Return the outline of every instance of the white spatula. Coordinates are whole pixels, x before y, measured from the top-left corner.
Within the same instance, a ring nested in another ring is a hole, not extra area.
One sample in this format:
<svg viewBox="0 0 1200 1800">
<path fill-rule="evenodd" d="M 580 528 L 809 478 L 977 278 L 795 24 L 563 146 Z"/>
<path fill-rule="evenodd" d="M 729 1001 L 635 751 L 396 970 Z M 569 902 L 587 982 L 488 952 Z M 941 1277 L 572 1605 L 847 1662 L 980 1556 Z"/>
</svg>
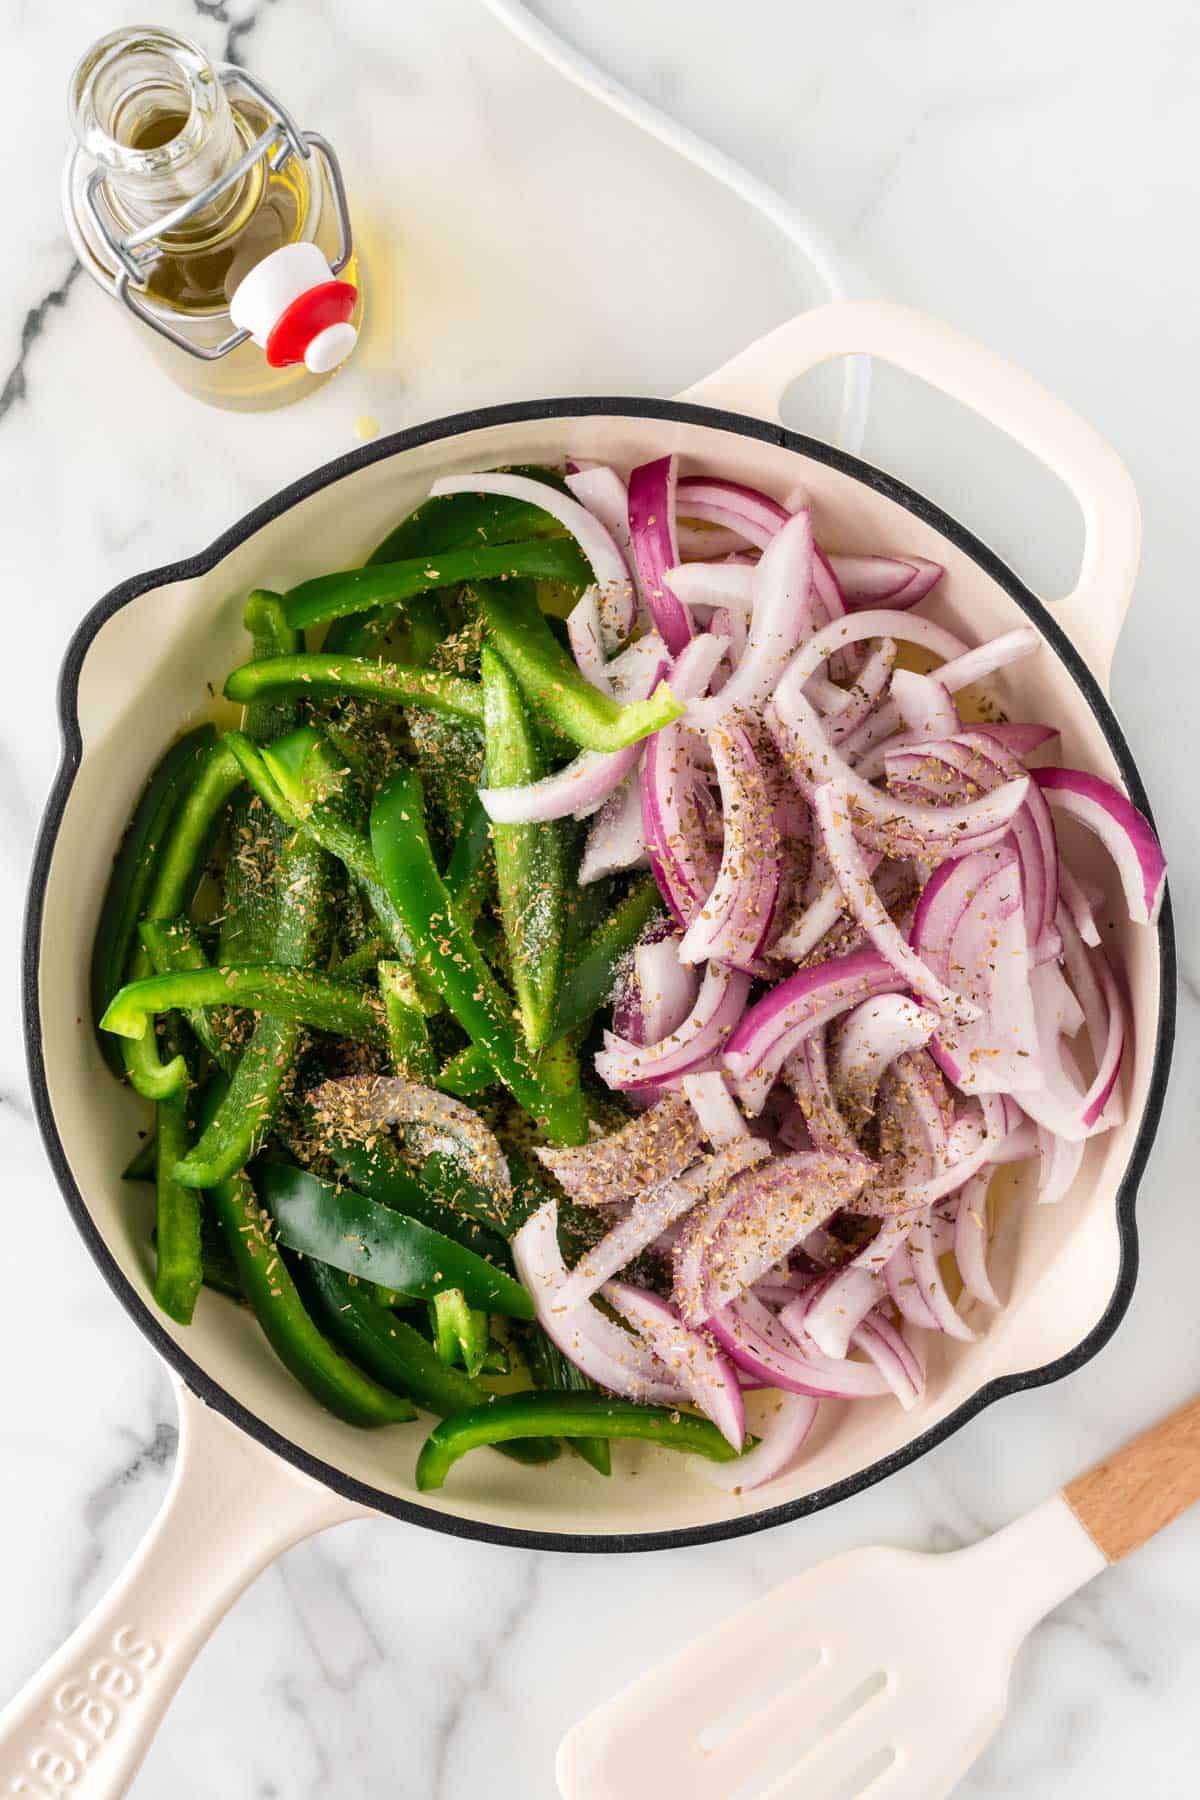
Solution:
<svg viewBox="0 0 1200 1800">
<path fill-rule="evenodd" d="M 556 1771 L 563 1800 L 839 1800 L 935 1800 L 950 1793 L 1004 1717 L 1012 1661 L 1024 1637 L 1045 1614 L 1090 1579 L 1154 1535 L 1200 1496 L 1200 1406 L 1197 1399 L 995 1536 L 967 1549 L 937 1556 L 875 1547 L 842 1555 L 790 1581 L 600 1706 L 567 1734 L 560 1747 Z"/>
</svg>

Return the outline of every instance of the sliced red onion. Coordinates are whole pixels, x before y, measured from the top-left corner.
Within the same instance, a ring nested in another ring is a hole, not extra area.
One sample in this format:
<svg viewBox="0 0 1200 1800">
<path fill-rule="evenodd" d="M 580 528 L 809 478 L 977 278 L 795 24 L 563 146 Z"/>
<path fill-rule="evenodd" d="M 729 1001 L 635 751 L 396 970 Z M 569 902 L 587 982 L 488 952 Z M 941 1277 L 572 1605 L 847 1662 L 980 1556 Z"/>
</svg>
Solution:
<svg viewBox="0 0 1200 1800">
<path fill-rule="evenodd" d="M 865 1001 L 851 1012 L 841 1028 L 835 1067 L 835 1085 L 856 1118 L 865 1122 L 874 1111 L 878 1086 L 883 1072 L 903 1054 L 925 1047 L 937 1026 L 936 1015 L 900 993 L 889 993 Z"/>
<path fill-rule="evenodd" d="M 913 991 L 950 1018 L 963 1024 L 980 1017 L 980 1009 L 939 977 L 910 946 L 880 900 L 858 847 L 850 817 L 848 796 L 842 785 L 836 781 L 817 787 L 812 796 L 813 812 L 823 839 L 826 854 L 850 910 L 876 948 Z"/>
<path fill-rule="evenodd" d="M 583 1303 L 709 1194 L 720 1192 L 738 1175 L 769 1158 L 770 1148 L 763 1140 L 746 1136 L 729 1146 L 701 1158 L 680 1175 L 639 1193 L 629 1213 L 586 1253 L 561 1287 L 557 1303 L 568 1311 Z"/>
<path fill-rule="evenodd" d="M 351 1141 L 368 1143 L 392 1126 L 399 1126 L 405 1141 L 417 1156 L 441 1155 L 462 1166 L 476 1184 L 503 1199 L 512 1193 L 508 1164 L 498 1139 L 473 1108 L 453 1096 L 399 1076 L 364 1074 L 325 1080 L 307 1094 L 308 1103 L 323 1130 Z"/>
<path fill-rule="evenodd" d="M 674 1296 L 685 1319 L 698 1324 L 740 1297 L 769 1271 L 805 1236 L 843 1206 L 861 1187 L 872 1166 L 862 1156 L 833 1156 L 815 1150 L 774 1157 L 764 1167 L 748 1170 L 713 1200 L 690 1215 L 677 1247 Z"/>
<path fill-rule="evenodd" d="M 581 859 L 579 873 L 580 886 L 587 885 L 614 873 L 646 864 L 643 830 L 641 795 L 636 767 L 601 806 L 590 827 Z"/>
<path fill-rule="evenodd" d="M 961 723 L 957 708 L 947 688 L 934 676 L 923 675 L 906 669 L 898 669 L 893 677 L 891 690 L 905 726 L 920 739 L 946 737 L 958 730 Z"/>
<path fill-rule="evenodd" d="M 878 1233 L 851 1261 L 818 1282 L 809 1293 L 808 1302 L 800 1316 L 805 1332 L 823 1353 L 834 1358 L 845 1357 L 854 1332 L 885 1294 L 883 1274 L 888 1262 L 911 1229 L 911 1220 L 898 1217 L 884 1220 Z"/>
<path fill-rule="evenodd" d="M 542 1329 L 573 1364 L 604 1389 L 649 1403 L 675 1405 L 690 1397 L 650 1349 L 604 1316 L 590 1301 L 569 1312 L 557 1305 L 557 1297 L 567 1277 L 557 1238 L 557 1203 L 550 1199 L 532 1215 L 510 1241 L 517 1274 L 529 1293 Z"/>
<path fill-rule="evenodd" d="M 656 1084 L 692 1072 L 701 1067 L 721 1051 L 744 1010 L 751 977 L 741 972 L 711 962 L 706 971 L 694 1009 L 679 1028 L 659 1043 L 643 1047 L 631 1044 L 606 1032 L 603 1051 L 594 1058 L 597 1072 L 610 1087 L 624 1089 Z"/>
<path fill-rule="evenodd" d="M 651 692 L 662 674 L 663 667 L 671 668 L 672 660 L 659 632 L 649 629 L 606 663 L 606 675 L 615 698 L 622 702 L 643 697 Z"/>
<path fill-rule="evenodd" d="M 644 1044 L 657 1043 L 678 1029 L 693 1009 L 699 992 L 700 978 L 697 972 L 680 962 L 680 938 L 672 934 L 653 941 L 643 941 L 634 950 L 634 966 L 639 987 L 644 1027 Z"/>
<path fill-rule="evenodd" d="M 604 1288 L 604 1299 L 637 1331 L 657 1357 L 687 1391 L 693 1402 L 718 1428 L 735 1450 L 741 1452 L 745 1443 L 745 1407 L 735 1365 L 715 1347 L 708 1335 L 686 1325 L 672 1306 L 653 1293 L 612 1280 Z"/>
<path fill-rule="evenodd" d="M 831 743 L 838 744 L 858 728 L 880 699 L 890 682 L 894 685 L 894 673 L 904 673 L 895 669 L 898 648 L 894 639 L 883 637 L 871 650 L 847 695 L 846 703 L 828 722 Z"/>
<path fill-rule="evenodd" d="M 645 622 L 649 614 L 637 584 L 636 566 L 629 529 L 627 488 L 625 483 L 613 468 L 599 464 L 569 467 L 566 477 L 566 484 L 576 499 L 599 520 L 615 541 L 634 580 L 638 616 Z"/>
<path fill-rule="evenodd" d="M 921 1297 L 939 1329 L 947 1335 L 960 1341 L 975 1341 L 977 1333 L 961 1316 L 946 1291 L 931 1236 L 931 1221 L 926 1217 L 915 1222 L 907 1240 L 907 1248 Z"/>
<path fill-rule="evenodd" d="M 671 590 L 666 573 L 681 562 L 675 530 L 677 471 L 677 457 L 672 454 L 633 469 L 628 488 L 629 527 L 640 584 L 652 617 L 670 652 L 678 656 L 692 636 L 692 623 L 687 609 Z"/>
<path fill-rule="evenodd" d="M 1040 636 L 1032 626 L 1023 625 L 951 658 L 935 671 L 937 680 L 952 694 L 1039 650 L 1041 645 Z M 892 736 L 901 726 L 900 708 L 890 699 L 875 710 L 843 748 L 845 755 L 856 764 L 871 747 Z"/>
<path fill-rule="evenodd" d="M 672 913 L 685 928 L 698 911 L 715 880 L 719 861 L 708 841 L 702 809 L 702 778 L 696 762 L 696 736 L 683 724 L 675 723 L 653 735 L 647 742 L 641 767 L 640 783 L 643 841 L 658 887 Z"/>
<path fill-rule="evenodd" d="M 1092 1131 L 1110 1128 L 1124 1117 L 1117 1085 L 1123 1054 L 1127 1027 L 1125 1003 L 1102 949 L 1088 951 L 1063 908 L 1058 917 L 1066 966 L 1081 1006 L 1095 1065 L 1095 1074 L 1083 1102 L 1082 1121 Z"/>
<path fill-rule="evenodd" d="M 777 1395 L 771 1415 L 759 1429 L 759 1441 L 754 1448 L 733 1462 L 719 1464 L 697 1457 L 689 1458 L 689 1468 L 701 1479 L 727 1493 L 737 1495 L 750 1492 L 789 1471 L 797 1461 L 818 1413 L 819 1401 L 808 1394 L 782 1393 Z"/>
<path fill-rule="evenodd" d="M 1070 1141 L 1041 1125 L 1036 1128 L 1040 1168 L 1038 1198 L 1039 1204 L 1056 1204 L 1062 1201 L 1070 1190 L 1078 1174 L 1086 1146 L 1084 1141 Z"/>
<path fill-rule="evenodd" d="M 1038 1032 L 1030 983 L 1031 966 L 1021 893 L 1020 865 L 1013 849 L 1002 845 L 941 866 L 925 886 L 914 916 L 910 939 L 924 961 L 940 975 L 958 974 L 978 1012 L 975 1022 L 941 1024 L 930 1048 L 940 1067 L 961 1091 L 973 1093 L 1025 1093 L 1042 1085 Z"/>
<path fill-rule="evenodd" d="M 686 517 L 715 524 L 735 532 L 745 541 L 765 550 L 791 516 L 783 506 L 758 490 L 730 480 L 698 476 L 684 478 L 678 484 L 677 507 Z"/>
<path fill-rule="evenodd" d="M 767 778 L 748 728 L 735 718 L 710 730 L 709 742 L 720 786 L 725 830 L 721 861 L 712 887 L 690 923 L 679 948 L 680 960 L 689 964 L 713 959 L 753 972 L 771 929 L 780 883 L 781 848 Z"/>
<path fill-rule="evenodd" d="M 776 941 L 770 950 L 773 958 L 800 963 L 806 960 L 820 942 L 843 918 L 846 910 L 844 893 L 835 878 L 823 883 L 815 896 Z M 881 858 L 878 852 L 864 852 L 864 865 L 872 875 Z"/>
<path fill-rule="evenodd" d="M 744 554 L 751 548 L 743 535 L 736 531 L 677 517 L 676 534 L 680 555 L 686 560 L 694 559 L 704 561 L 720 558 L 732 560 L 753 560 Z"/>
<path fill-rule="evenodd" d="M 1113 784 L 1089 772 L 1067 768 L 1044 768 L 1034 771 L 1034 779 L 1052 805 L 1087 828 L 1101 840 L 1117 867 L 1131 918 L 1138 923 L 1153 924 L 1158 916 L 1165 887 L 1166 862 L 1150 821 Z"/>
<path fill-rule="evenodd" d="M 986 1094 L 979 1097 L 978 1111 L 960 1117 L 951 1129 L 941 1168 L 927 1178 L 888 1185 L 882 1180 L 867 1185 L 846 1203 L 847 1210 L 872 1215 L 920 1211 L 955 1193 L 987 1163 L 996 1159 L 996 1153 L 1004 1140 L 1003 1115 L 996 1095 Z"/>
<path fill-rule="evenodd" d="M 1092 947 L 1098 946 L 1102 940 L 1092 905 L 1082 886 L 1067 865 L 1060 858 L 1059 869 L 1060 897 L 1083 942 Z"/>
<path fill-rule="evenodd" d="M 875 950 L 860 950 L 799 971 L 775 987 L 745 1013 L 726 1046 L 724 1059 L 740 1102 L 752 1116 L 761 1111 L 774 1080 L 790 1054 L 805 1037 L 876 994 L 895 991 L 903 984 L 893 968 Z"/>
<path fill-rule="evenodd" d="M 589 682 L 603 691 L 610 691 L 606 656 L 599 608 L 595 590 L 589 589 L 571 611 L 566 621 L 569 640 L 576 665 Z"/>
<path fill-rule="evenodd" d="M 753 609 L 746 649 L 735 671 L 718 696 L 693 703 L 688 715 L 701 727 L 710 727 L 736 707 L 754 717 L 771 695 L 790 658 L 811 626 L 810 594 L 813 562 L 812 525 L 806 510 L 787 520 L 754 569 Z"/>
<path fill-rule="evenodd" d="M 574 537 L 592 569 L 597 603 L 606 647 L 614 649 L 627 638 L 635 622 L 636 600 L 628 566 L 610 531 L 578 500 L 537 479 L 488 471 L 438 478 L 430 488 L 431 497 L 464 493 L 487 493 L 509 497 L 535 506 L 551 515 Z"/>
<path fill-rule="evenodd" d="M 534 1153 L 573 1199 L 588 1206 L 602 1206 L 625 1201 L 645 1190 L 676 1178 L 693 1163 L 700 1151 L 703 1134 L 692 1108 L 681 1094 L 668 1093 L 646 1113 L 614 1132 L 577 1147 L 537 1147 Z"/>
<path fill-rule="evenodd" d="M 812 1033 L 785 1063 L 783 1069 L 784 1080 L 800 1108 L 812 1144 L 816 1149 L 844 1155 L 858 1154 L 857 1141 L 838 1109 L 829 1078 L 825 1041 L 823 1033 Z"/>
<path fill-rule="evenodd" d="M 715 1148 L 721 1148 L 748 1135 L 748 1126 L 719 1071 L 709 1071 L 682 1077 L 681 1087 L 693 1109 L 704 1135 Z"/>
<path fill-rule="evenodd" d="M 903 558 L 831 553 L 829 561 L 847 606 L 852 609 L 887 605 L 898 610 L 906 610 L 921 601 L 945 572 L 942 565 L 915 557 Z"/>
<path fill-rule="evenodd" d="M 749 1294 L 714 1316 L 707 1326 L 737 1366 L 768 1386 L 821 1398 L 863 1399 L 880 1397 L 889 1391 L 889 1385 L 876 1368 L 861 1363 L 824 1357 L 814 1346 L 798 1344 L 763 1304 Z"/>
<path fill-rule="evenodd" d="M 745 563 L 715 562 L 692 562 L 679 565 L 666 571 L 666 577 L 675 596 L 689 607 L 703 606 L 724 608 L 739 612 L 749 620 L 753 607 L 755 565 Z"/>
<path fill-rule="evenodd" d="M 969 1295 L 991 1308 L 999 1308 L 1002 1304 L 994 1289 L 987 1266 L 988 1238 L 987 1197 L 991 1179 L 991 1170 L 983 1170 L 965 1184 L 955 1203 L 954 1254 L 964 1288 Z"/>
<path fill-rule="evenodd" d="M 867 1317 L 853 1334 L 852 1343 L 868 1356 L 893 1392 L 904 1410 L 910 1411 L 925 1394 L 925 1371 L 919 1358 L 903 1336 L 881 1311 L 876 1310 Z"/>
<path fill-rule="evenodd" d="M 1002 837 L 1029 790 L 1029 778 L 1024 777 L 957 808 L 904 802 L 869 785 L 831 745 L 817 716 L 797 681 L 797 671 L 804 672 L 807 651 L 819 640 L 814 638 L 795 660 L 777 689 L 767 716 L 775 739 L 799 788 L 810 801 L 817 786 L 838 779 L 853 810 L 856 833 L 871 847 L 892 855 L 959 855 Z"/>
<path fill-rule="evenodd" d="M 906 1241 L 899 1246 L 885 1267 L 884 1282 L 890 1299 L 905 1320 L 921 1329 L 936 1330 L 938 1325 L 922 1297 Z"/>
</svg>

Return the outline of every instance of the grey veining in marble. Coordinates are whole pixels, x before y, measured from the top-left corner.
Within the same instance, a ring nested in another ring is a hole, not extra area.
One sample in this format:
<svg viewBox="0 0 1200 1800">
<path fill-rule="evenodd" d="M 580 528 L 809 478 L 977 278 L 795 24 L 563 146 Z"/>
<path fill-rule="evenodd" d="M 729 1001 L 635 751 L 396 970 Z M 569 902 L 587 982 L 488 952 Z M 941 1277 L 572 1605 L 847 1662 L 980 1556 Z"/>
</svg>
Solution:
<svg viewBox="0 0 1200 1800">
<path fill-rule="evenodd" d="M 0 520 L 8 666 L 0 718 L 0 907 L 10 980 L 0 1041 L 0 1135 L 8 1217 L 0 1325 L 3 1380 L 0 1691 L 10 1692 L 113 1577 L 162 1497 L 175 1432 L 169 1383 L 91 1266 L 44 1165 L 25 1092 L 14 975 L 26 864 L 57 754 L 54 679 L 66 638 L 88 605 L 119 578 L 196 549 L 279 485 L 351 445 L 362 414 L 389 428 L 477 402 L 564 391 L 674 391 L 811 297 L 788 251 L 726 195 L 548 74 L 471 0 L 335 6 L 324 0 L 163 0 L 151 10 L 122 0 L 0 1 L 7 99 L 23 172 L 4 195 L 9 248 L 0 320 Z M 1195 828 L 1197 351 L 1200 16 L 1188 0 L 980 6 L 949 0 L 851 0 L 825 8 L 772 0 L 733 9 L 714 0 L 544 0 L 543 13 L 630 84 L 776 183 L 856 258 L 869 289 L 925 307 L 1023 363 L 1105 430 L 1128 461 L 1144 500 L 1146 538 L 1138 596 L 1115 666 L 1115 698 L 1156 803 L 1171 859 L 1184 973 L 1176 1080 L 1141 1203 L 1143 1275 L 1126 1325 L 1077 1378 L 994 1408 L 923 1462 L 830 1515 L 742 1542 L 654 1557 L 583 1559 L 524 1554 L 365 1521 L 295 1549 L 239 1602 L 188 1678 L 134 1789 L 141 1800 L 552 1799 L 556 1739 L 579 1711 L 734 1605 L 823 1554 L 875 1539 L 945 1549 L 994 1528 L 1194 1388 L 1200 1373 L 1193 1085 L 1200 1040 L 1200 839 Z M 299 409 L 248 419 L 205 410 L 168 387 L 107 299 L 75 273 L 57 209 L 66 81 L 76 54 L 104 28 L 147 9 L 264 76 L 342 151 L 363 236 L 373 318 L 369 340 L 347 374 Z M 968 1800 L 1106 1800 L 1195 1794 L 1200 1756 L 1200 1519 L 1188 1519 L 1047 1621 L 1018 1665 L 1009 1724 L 961 1790 Z M 1048 480 L 953 409 L 888 379 L 879 382 L 868 453 L 949 505 L 1037 582 L 1068 584 L 1078 525 Z M 792 406 L 818 432 L 831 423 L 825 391 Z"/>
</svg>

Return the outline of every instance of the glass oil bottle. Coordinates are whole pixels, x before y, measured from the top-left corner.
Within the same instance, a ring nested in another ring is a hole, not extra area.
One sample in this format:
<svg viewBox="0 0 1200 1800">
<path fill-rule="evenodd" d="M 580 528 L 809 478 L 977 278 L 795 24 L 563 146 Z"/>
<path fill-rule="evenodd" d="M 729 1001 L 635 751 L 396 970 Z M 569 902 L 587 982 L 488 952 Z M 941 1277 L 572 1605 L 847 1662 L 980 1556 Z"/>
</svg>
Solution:
<svg viewBox="0 0 1200 1800">
<path fill-rule="evenodd" d="M 313 262 L 327 277 L 316 305 L 320 317 L 343 320 L 326 345 L 337 339 L 339 362 L 354 341 L 362 310 L 348 202 L 333 146 L 316 132 L 301 132 L 271 92 L 237 66 L 212 64 L 194 43 L 163 28 L 137 27 L 117 30 L 95 43 L 78 64 L 71 82 L 70 109 L 76 144 L 68 155 L 63 178 L 63 209 L 76 252 L 86 271 L 127 309 L 175 381 L 201 399 L 230 409 L 255 410 L 292 402 L 317 388 L 330 374 L 330 354 L 284 358 L 279 339 L 304 348 L 305 333 L 296 329 L 313 293 L 291 307 L 290 329 L 275 335 L 237 325 L 235 296 L 240 285 L 269 256 L 292 245 L 316 246 L 292 260 L 307 272 L 302 281 L 291 275 L 272 303 L 283 308 L 312 277 Z"/>
</svg>

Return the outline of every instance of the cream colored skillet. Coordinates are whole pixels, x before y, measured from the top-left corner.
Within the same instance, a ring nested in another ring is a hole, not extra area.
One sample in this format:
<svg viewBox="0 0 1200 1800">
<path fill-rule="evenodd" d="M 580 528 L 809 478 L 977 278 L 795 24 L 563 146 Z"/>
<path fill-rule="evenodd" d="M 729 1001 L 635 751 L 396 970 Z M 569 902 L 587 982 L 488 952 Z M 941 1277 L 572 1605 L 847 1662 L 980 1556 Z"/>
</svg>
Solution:
<svg viewBox="0 0 1200 1800">
<path fill-rule="evenodd" d="M 242 656 L 241 597 L 255 584 L 282 589 L 326 568 L 351 565 L 448 470 L 576 457 L 628 466 L 666 452 L 781 495 L 804 485 L 823 541 L 840 550 L 893 548 L 940 560 L 948 570 L 932 614 L 976 640 L 1031 618 L 1045 636 L 1043 651 L 994 684 L 1016 717 L 1051 719 L 1062 728 L 1061 758 L 1118 779 L 1144 808 L 1145 791 L 1104 693 L 1111 653 L 1131 594 L 1140 545 L 1137 499 L 1122 464 L 1097 434 L 1027 376 L 948 328 L 888 304 L 838 303 L 788 322 L 677 400 L 589 399 L 519 403 L 424 425 L 366 447 L 287 489 L 195 559 L 136 578 L 102 599 L 77 632 L 61 677 L 64 759 L 43 823 L 31 886 L 26 939 L 27 1038 L 32 1085 L 44 1140 L 66 1201 L 102 1273 L 177 1377 L 181 1442 L 173 1486 L 147 1540 L 115 1587 L 0 1720 L 0 1792 L 91 1800 L 122 1793 L 191 1658 L 238 1593 L 280 1550 L 329 1524 L 378 1512 L 436 1529 L 518 1546 L 592 1551 L 666 1548 L 729 1537 L 795 1518 L 849 1496 L 921 1454 L 999 1395 L 1065 1375 L 1097 1350 L 1125 1311 L 1137 1266 L 1133 1198 L 1154 1136 L 1170 1057 L 1174 952 L 1168 908 L 1155 931 L 1116 928 L 1136 1028 L 1126 1123 L 1092 1143 L 1073 1193 L 1057 1208 L 1036 1208 L 1019 1192 L 994 1255 L 1010 1304 L 977 1343 L 937 1345 L 926 1400 L 909 1415 L 882 1402 L 827 1408 L 805 1462 L 760 1494 L 726 1496 L 695 1481 L 670 1453 L 620 1448 L 614 1479 L 602 1483 L 576 1458 L 534 1472 L 486 1452 L 465 1460 L 437 1496 L 418 1496 L 412 1476 L 421 1427 L 360 1434 L 323 1413 L 274 1361 L 249 1315 L 206 1292 L 190 1329 L 180 1332 L 150 1302 L 146 1200 L 120 1177 L 141 1104 L 107 1075 L 86 1022 L 90 940 L 111 854 L 150 762 L 183 725 L 211 712 L 210 690 Z M 1070 596 L 1045 607 L 969 531 L 890 477 L 779 424 L 778 402 L 792 381 L 821 362 L 866 352 L 913 372 L 981 413 L 1055 470 L 1077 497 L 1087 527 L 1080 577 Z M 1089 844 L 1070 845 L 1074 866 L 1103 884 L 1111 877 Z"/>
</svg>

